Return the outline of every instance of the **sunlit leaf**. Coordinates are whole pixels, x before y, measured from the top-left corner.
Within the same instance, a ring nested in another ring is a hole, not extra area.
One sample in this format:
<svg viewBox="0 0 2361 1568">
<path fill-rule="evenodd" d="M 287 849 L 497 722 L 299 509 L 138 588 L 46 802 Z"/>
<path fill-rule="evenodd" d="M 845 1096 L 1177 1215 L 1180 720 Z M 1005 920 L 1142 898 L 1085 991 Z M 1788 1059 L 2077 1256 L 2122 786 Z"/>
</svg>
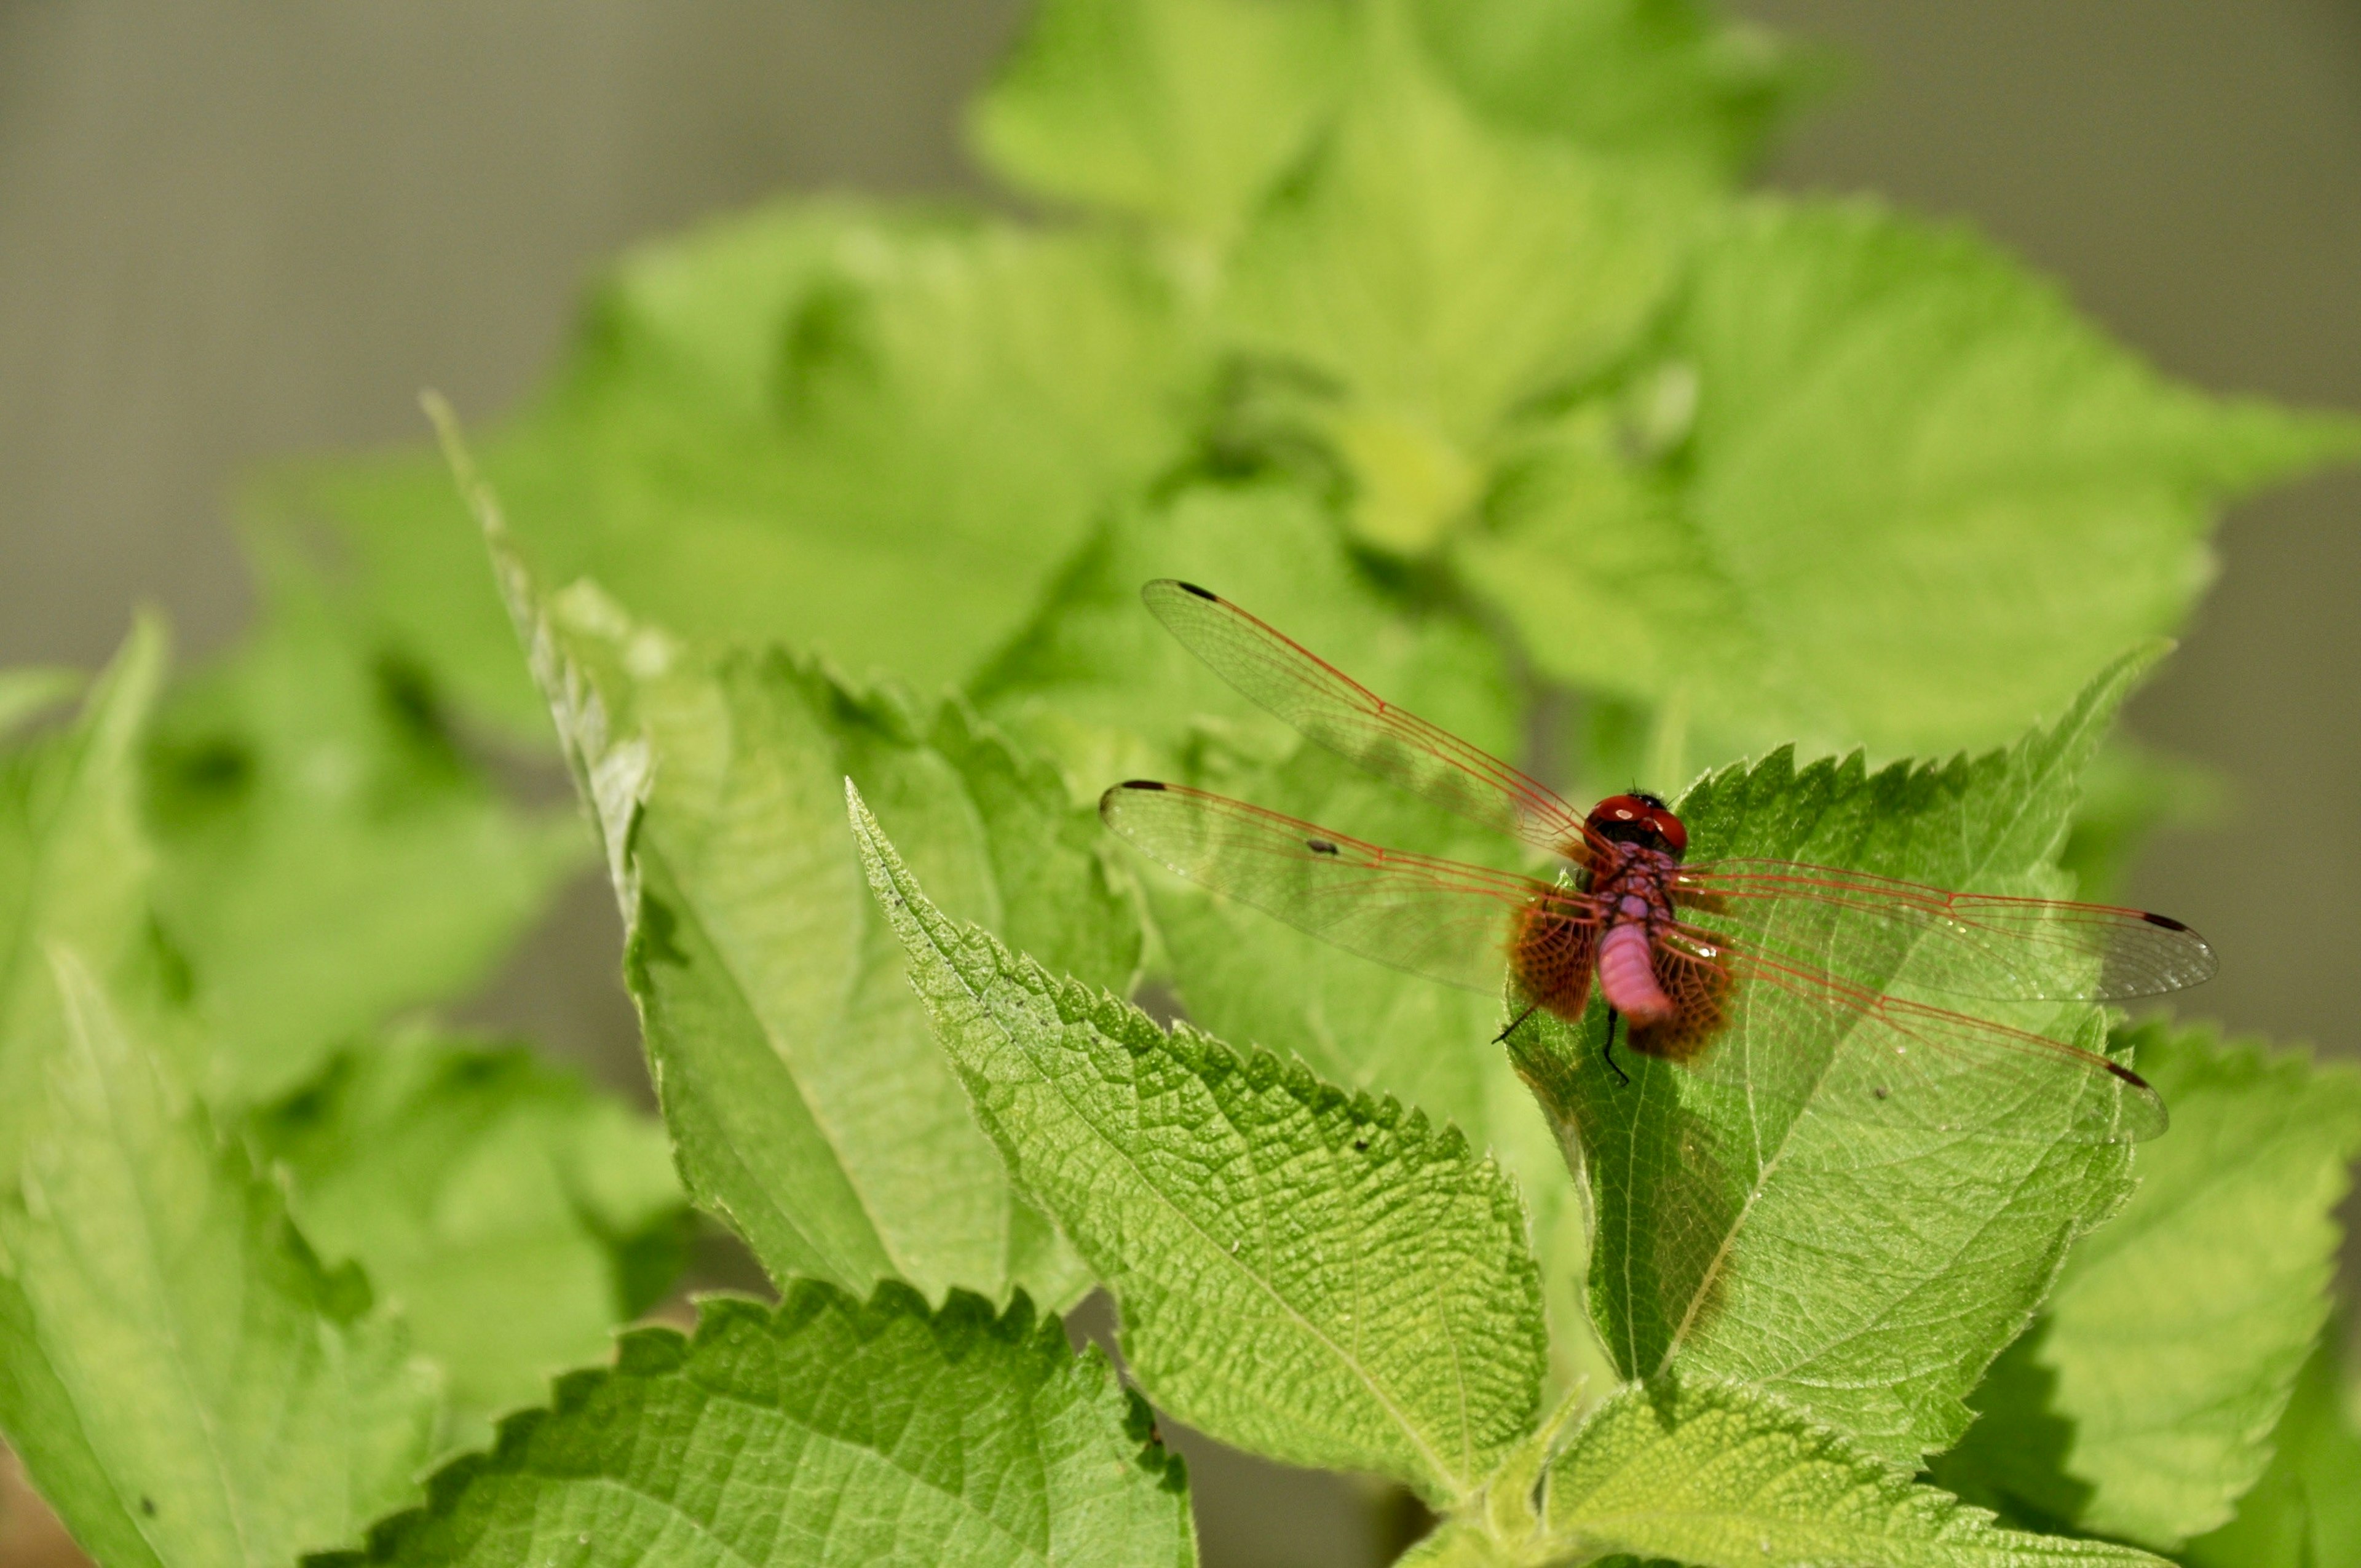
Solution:
<svg viewBox="0 0 2361 1568">
<path fill-rule="evenodd" d="M 440 1391 L 431 1367 L 409 1356 L 400 1318 L 369 1306 L 369 1286 L 357 1271 L 324 1271 L 290 1223 L 279 1188 L 176 1089 L 144 1043 L 132 1037 L 84 965 L 65 948 L 52 948 L 70 1037 L 48 1087 L 49 1113 L 25 1159 L 20 1194 L 0 1205 L 0 1424 L 36 1485 L 84 1547 L 107 1564 L 278 1563 L 357 1539 L 365 1523 L 408 1497 L 434 1431 Z"/>
<path fill-rule="evenodd" d="M 388 1521 L 352 1562 L 434 1564 L 719 1563 L 853 1568 L 1115 1563 L 1184 1567 L 1195 1561 L 1182 1466 L 1150 1434 L 1147 1414 L 1096 1351 L 1073 1355 L 1055 1318 L 1039 1318 L 1021 1295 L 1001 1316 L 974 1296 L 955 1293 L 939 1313 L 905 1286 L 886 1285 L 864 1304 L 808 1280 L 792 1288 L 778 1309 L 721 1298 L 704 1302 L 694 1337 L 659 1328 L 626 1337 L 614 1369 L 579 1372 L 560 1383 L 553 1407 L 510 1418 L 492 1453 L 461 1460 L 434 1478 L 428 1508 Z"/>
<path fill-rule="evenodd" d="M 1861 1036 L 1784 991 L 1741 991 L 1729 1029 L 1695 1069 L 1623 1051 L 1628 1084 L 1604 1066 L 1605 1005 L 1597 999 L 1579 1031 L 1541 1015 L 1512 1037 L 1520 1064 L 1553 1116 L 1577 1136 L 1598 1217 L 1590 1277 L 1591 1310 L 1625 1376 L 1730 1377 L 1781 1394 L 1879 1454 L 1907 1464 L 1956 1441 L 1970 1420 L 1963 1398 L 1991 1359 L 2023 1329 L 2073 1240 L 2108 1215 L 2130 1191 L 2130 1146 L 2083 1135 L 2111 1125 L 2117 1088 L 2105 1075 L 1944 1071 L 1884 1095 L 1898 1065 L 1870 1055 Z M 2061 890 L 2052 863 L 2072 810 L 2076 779 L 2144 659 L 2119 660 L 2059 723 L 1981 759 L 1865 771 L 1860 757 L 1796 768 L 1789 752 L 1707 776 L 1679 802 L 1696 862 L 1739 855 L 1797 859 L 1969 890 L 2053 896 Z M 2085 1005 L 1988 1003 L 1986 1014 L 2095 1047 L 2104 1041 L 2103 1015 Z M 1871 985 L 1907 975 L 1854 976 Z"/>
<path fill-rule="evenodd" d="M 1391 1475 L 1441 1502 L 1466 1495 L 1537 1413 L 1545 1347 L 1538 1280 L 1513 1189 L 1458 1135 L 1394 1103 L 1349 1095 L 1263 1053 L 1243 1056 L 1182 1025 L 1169 1034 L 1115 997 L 1045 968 L 936 910 L 856 795 L 853 822 L 874 892 L 907 950 L 939 1038 L 1020 1189 L 1054 1217 L 1118 1299 L 1126 1364 L 1153 1400 L 1213 1436 L 1273 1458 Z"/>
</svg>

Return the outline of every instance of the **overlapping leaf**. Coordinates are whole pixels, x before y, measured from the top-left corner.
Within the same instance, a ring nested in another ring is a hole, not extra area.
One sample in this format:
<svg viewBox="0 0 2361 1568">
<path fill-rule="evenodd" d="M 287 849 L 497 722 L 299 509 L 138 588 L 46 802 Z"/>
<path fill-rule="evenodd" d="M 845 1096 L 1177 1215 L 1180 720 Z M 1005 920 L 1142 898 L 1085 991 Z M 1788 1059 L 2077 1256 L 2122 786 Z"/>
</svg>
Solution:
<svg viewBox="0 0 2361 1568">
<path fill-rule="evenodd" d="M 594 303 L 566 375 L 532 411 L 489 443 L 484 462 L 509 501 L 518 548 L 547 581 L 594 576 L 637 612 L 687 636 L 785 638 L 860 671 L 884 665 L 926 689 L 962 675 L 1012 632 L 1108 496 L 1126 492 L 1176 455 L 1201 351 L 1180 334 L 1170 284 L 1156 268 L 1110 237 L 835 204 L 804 204 L 746 214 L 630 256 Z M 480 544 L 439 462 L 422 457 L 291 476 L 264 499 L 277 516 L 326 519 L 357 587 L 345 609 L 467 707 L 536 738 L 547 733 L 493 594 L 481 584 Z"/>
<path fill-rule="evenodd" d="M 1632 1058 L 1627 1085 L 1603 1069 L 1604 1003 L 1576 1031 L 1542 1019 L 1513 1037 L 1521 1066 L 1553 1115 L 1578 1135 L 1597 1214 L 1589 1299 L 1602 1334 L 1626 1376 L 1727 1376 L 1784 1395 L 1883 1456 L 1907 1464 L 1952 1443 L 1969 1423 L 1964 1398 L 1985 1365 L 2021 1329 L 2055 1277 L 2069 1244 L 2120 1204 L 2129 1190 L 2129 1146 L 2079 1136 L 2085 1107 L 1993 1073 L 1966 1073 L 1899 1094 L 1884 1118 L 1850 1068 L 1849 1037 L 1829 1032 L 1798 998 L 1769 990 L 1745 996 L 1703 1070 Z M 1849 867 L 1956 888 L 2053 896 L 2063 891 L 2051 865 L 2072 808 L 2077 776 L 2144 660 L 2125 658 L 2104 674 L 2061 720 L 2007 751 L 1941 765 L 1898 764 L 1871 774 L 1858 757 L 1796 769 L 1790 752 L 1708 776 L 1680 802 L 1695 861 L 1758 854 Z M 2098 1010 L 2044 1004 L 2002 1022 L 2049 1026 L 2092 1047 L 2104 1043 Z M 1800 1104 L 1743 1093 L 1731 1075 L 1757 1057 L 1750 1070 L 1807 1088 Z M 1905 976 L 1853 975 L 1872 986 Z"/>
<path fill-rule="evenodd" d="M 1457 1564 L 1585 1561 L 1616 1552 L 1715 1568 L 1848 1563 L 1868 1568 L 2160 1568 L 2160 1560 L 2124 1545 L 2037 1535 L 1996 1528 L 1990 1515 L 1924 1485 L 1775 1398 L 1746 1387 L 1678 1380 L 1621 1389 L 1600 1404 L 1546 1469 L 1530 1537 L 1495 1542 L 1466 1528 L 1447 1530 L 1411 1560 L 1429 1568 Z"/>
<path fill-rule="evenodd" d="M 1692 0 L 1417 0 L 1413 6 L 1422 41 L 1448 77 L 1480 112 L 1521 129 L 1567 137 L 1593 148 L 1687 161 L 1717 172 L 1740 172 L 1812 77 L 1809 59 L 1761 27 L 1727 19 Z"/>
<path fill-rule="evenodd" d="M 1513 1190 L 1458 1134 L 1389 1102 L 1353 1097 L 1260 1053 L 1244 1057 L 1183 1025 L 1168 1034 L 1107 993 L 1063 978 L 937 911 L 856 795 L 853 823 L 876 894 L 906 947 L 940 1039 L 1021 1190 L 1051 1213 L 1117 1297 L 1129 1368 L 1159 1404 L 1215 1437 L 1277 1458 L 1392 1475 L 1439 1501 L 1466 1497 L 1537 1413 L 1545 1346 L 1538 1281 Z"/>
<path fill-rule="evenodd" d="M 0 1191 L 14 1185 L 31 1128 L 44 1102 L 45 1070 L 63 1042 L 64 1020 L 45 953 L 53 942 L 71 945 L 108 981 L 139 990 L 134 970 L 151 981 L 159 979 L 146 885 L 153 857 L 140 828 L 137 748 L 163 672 L 165 647 L 161 627 L 142 620 L 103 676 L 89 690 L 79 716 L 71 725 L 21 743 L 0 758 Z"/>
<path fill-rule="evenodd" d="M 2335 1568 L 2361 1562 L 2361 1422 L 2356 1418 L 2340 1350 L 2343 1325 L 2334 1323 L 2299 1375 L 2286 1411 L 2273 1435 L 2271 1463 L 2260 1480 L 2240 1500 L 2235 1517 L 2221 1528 L 2188 1543 L 2179 1556 L 2191 1568 Z"/>
<path fill-rule="evenodd" d="M 1648 176 L 1567 144 L 1488 130 L 1435 81 L 1390 10 L 1376 7 L 1361 32 L 1349 97 L 1310 165 L 1265 208 L 1242 241 L 1224 294 L 1224 314 L 1244 347 L 1301 363 L 1335 385 L 1334 400 L 1312 399 L 1315 425 L 1344 456 L 1357 486 L 1353 523 L 1365 539 L 1399 553 L 1422 553 L 1471 512 L 1488 481 L 1491 443 L 1502 420 L 1529 401 L 1593 377 L 1627 351 L 1678 276 L 1694 202 L 1677 181 Z"/>
<path fill-rule="evenodd" d="M 417 1349 L 444 1367 L 456 1416 L 468 1421 L 541 1398 L 551 1376 L 605 1355 L 614 1329 L 652 1304 L 678 1271 L 685 1248 L 683 1201 L 662 1127 L 566 1071 L 537 1062 L 527 1049 L 407 1034 L 340 1053 L 316 1080 L 248 1119 L 247 1136 L 288 1173 L 294 1217 L 323 1256 L 358 1261 L 382 1298 L 400 1303 Z"/>
<path fill-rule="evenodd" d="M 702 651 L 636 624 L 592 585 L 579 584 L 545 606 L 473 477 L 504 587 L 599 828 L 628 927 L 626 975 L 641 1009 L 652 1069 L 691 1198 L 732 1224 L 777 1279 L 805 1274 L 861 1289 L 895 1276 L 934 1293 L 957 1284 L 998 1297 L 1018 1283 L 1062 1307 L 1088 1284 L 1054 1230 L 1013 1194 L 905 982 L 899 946 L 865 894 L 858 861 L 836 828 L 846 777 L 862 781 L 959 907 L 1104 983 L 1126 984 L 1138 959 L 1137 919 L 1108 872 L 1093 820 L 1068 802 L 1061 781 L 1017 754 L 955 702 L 927 714 L 890 692 L 856 691 L 817 663 L 775 651 Z"/>
<path fill-rule="evenodd" d="M 2138 1190 L 2117 1220 L 2076 1246 L 2037 1327 L 1998 1363 L 1972 1401 L 1982 1414 L 1960 1448 L 1937 1465 L 1945 1485 L 1988 1493 L 2036 1516 L 2169 1550 L 2223 1523 L 2264 1470 L 2294 1378 L 2324 1323 L 2338 1234 L 2332 1214 L 2347 1187 L 2347 1163 L 2361 1147 L 2361 1083 L 2348 1069 L 2314 1069 L 2298 1057 L 2268 1055 L 2255 1041 L 2224 1045 L 2208 1030 L 2147 1026 L 2129 1034 L 2142 1069 L 2174 1108 L 2172 1135 L 2140 1151 Z"/>
<path fill-rule="evenodd" d="M 626 1336 L 614 1369 L 578 1373 L 559 1383 L 552 1408 L 510 1418 L 492 1453 L 462 1460 L 434 1478 L 428 1508 L 388 1521 L 356 1562 L 405 1564 L 727 1563 L 752 1565 L 1001 1565 L 1188 1564 L 1195 1561 L 1182 1468 L 1150 1434 L 1147 1414 L 1096 1351 L 1072 1355 L 1055 1318 L 1038 1318 L 1022 1295 L 998 1318 L 982 1299 L 956 1292 L 939 1313 L 906 1287 L 887 1285 L 865 1304 L 808 1280 L 792 1288 L 778 1309 L 722 1298 L 705 1302 L 694 1337 L 654 1328 Z"/>
<path fill-rule="evenodd" d="M 1791 740 L 1889 755 L 1999 743 L 2032 713 L 2058 710 L 2098 665 L 2135 639 L 2176 629 L 2211 570 L 2205 534 L 2220 505 L 2263 484 L 2355 450 L 2361 434 L 2350 422 L 2205 398 L 2164 381 L 2074 315 L 2056 293 L 1967 234 L 1911 224 L 1866 205 L 1758 203 L 1730 220 L 1702 253 L 1657 375 L 1636 381 L 1627 406 L 1587 405 L 1534 442 L 1459 557 L 1469 580 L 1512 619 L 1537 662 L 1559 678 L 1654 704 L 1680 700 L 1711 743 L 1735 751 Z"/>
<path fill-rule="evenodd" d="M 1273 5 L 1257 0 L 1045 0 L 1016 54 L 971 113 L 972 137 L 992 167 L 1022 189 L 1154 219 L 1176 231 L 1218 244 L 1224 242 L 1281 170 L 1298 155 L 1336 93 L 1347 11 L 1324 0 Z"/>
<path fill-rule="evenodd" d="M 159 850 L 152 894 L 169 934 L 194 969 L 196 1009 L 210 1024 L 212 1058 L 201 1088 L 222 1103 L 244 1103 L 282 1092 L 310 1074 L 337 1043 L 401 1010 L 462 993 L 478 982 L 545 906 L 558 882 L 588 861 L 588 843 L 572 810 L 525 811 L 511 804 L 459 744 L 419 670 L 381 656 L 337 619 L 317 587 L 287 571 L 275 582 L 262 626 L 241 649 L 171 694 L 147 748 L 146 820 Z"/>
<path fill-rule="evenodd" d="M 89 971 L 69 948 L 51 948 L 69 1036 L 48 1084 L 49 1113 L 25 1158 L 19 1194 L 0 1205 L 0 1428 L 78 1541 L 105 1563 L 278 1563 L 357 1539 L 365 1523 L 406 1498 L 434 1434 L 440 1395 L 431 1368 L 409 1356 L 400 1319 L 369 1308 L 369 1287 L 356 1271 L 324 1272 L 290 1224 L 279 1189 L 173 1088 L 160 1062 L 126 1029 Z"/>
</svg>

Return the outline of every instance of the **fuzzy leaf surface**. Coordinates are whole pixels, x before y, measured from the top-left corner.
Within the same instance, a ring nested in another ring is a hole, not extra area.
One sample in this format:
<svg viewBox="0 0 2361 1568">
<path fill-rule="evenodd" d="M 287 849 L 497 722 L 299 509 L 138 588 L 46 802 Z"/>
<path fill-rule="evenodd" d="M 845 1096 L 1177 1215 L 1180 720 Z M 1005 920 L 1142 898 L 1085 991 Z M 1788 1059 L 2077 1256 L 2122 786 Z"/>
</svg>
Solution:
<svg viewBox="0 0 2361 1568">
<path fill-rule="evenodd" d="M 1662 366 L 1620 409 L 1597 402 L 1572 412 L 1518 456 L 1458 558 L 1470 582 L 1510 618 L 1541 667 L 1557 678 L 1655 705 L 1678 700 L 1718 755 L 1799 740 L 1809 750 L 1864 746 L 1883 757 L 1999 744 L 2035 713 L 2059 711 L 2093 671 L 2134 641 L 2177 629 L 2212 571 L 2207 532 L 2225 501 L 2361 448 L 2361 428 L 2343 417 L 2295 415 L 2256 401 L 2213 400 L 2164 380 L 2075 314 L 2053 289 L 1967 233 L 1909 223 L 1867 204 L 1763 201 L 1741 210 L 1705 245 L 1669 330 Z"/>
<path fill-rule="evenodd" d="M 2116 1220 L 2076 1246 L 2036 1329 L 2005 1354 L 1971 1400 L 1982 1415 L 1960 1448 L 1938 1462 L 1938 1478 L 1960 1492 L 1988 1491 L 2037 1516 L 2168 1550 L 2222 1525 L 2264 1471 L 2296 1376 L 2326 1321 L 2338 1234 L 2334 1212 L 2348 1187 L 2348 1162 L 2361 1148 L 2361 1075 L 2244 1041 L 2224 1043 L 2211 1029 L 2149 1025 L 2129 1033 L 2141 1069 L 2174 1108 L 2172 1135 L 2139 1151 L 2139 1188 Z"/>
<path fill-rule="evenodd" d="M 817 1281 L 800 1281 L 776 1309 L 727 1298 L 706 1300 L 693 1338 L 664 1328 L 635 1331 L 622 1341 L 617 1365 L 565 1378 L 551 1408 L 509 1418 L 494 1452 L 460 1460 L 433 1479 L 428 1506 L 380 1526 L 362 1561 L 391 1564 L 636 1563 L 1018 1568 L 1115 1563 L 1186 1567 L 1195 1560 L 1182 1465 L 1150 1436 L 1148 1413 L 1095 1350 L 1074 1356 L 1055 1317 L 1038 1316 L 1022 1295 L 998 1318 L 981 1298 L 955 1291 L 939 1313 L 906 1286 L 887 1284 L 864 1304 Z"/>
<path fill-rule="evenodd" d="M 856 795 L 853 821 L 876 895 L 906 946 L 940 1039 L 1021 1190 L 1050 1213 L 1118 1298 L 1127 1365 L 1157 1403 L 1222 1441 L 1287 1461 L 1390 1475 L 1444 1502 L 1467 1494 L 1537 1413 L 1546 1347 L 1538 1281 L 1514 1189 L 1455 1131 L 1388 1102 L 1351 1096 L 1263 1053 L 1243 1056 L 1184 1025 L 1169 1034 L 1105 992 L 1060 977 L 936 910 Z"/>
<path fill-rule="evenodd" d="M 131 1036 L 80 959 L 53 948 L 69 1038 L 49 1076 L 43 1128 L 26 1155 L 18 1195 L 0 1204 L 0 1424 L 37 1486 L 83 1546 L 109 1565 L 282 1563 L 357 1539 L 364 1524 L 408 1497 L 435 1430 L 440 1388 L 431 1367 L 410 1356 L 400 1319 L 369 1308 L 369 1286 L 356 1271 L 324 1271 L 290 1223 L 279 1189 L 172 1086 L 161 1063 Z"/>
<path fill-rule="evenodd" d="M 339 1053 L 315 1080 L 248 1118 L 247 1137 L 289 1176 L 294 1218 L 323 1256 L 363 1266 L 381 1298 L 400 1303 L 417 1349 L 445 1368 L 455 1416 L 467 1422 L 544 1398 L 549 1376 L 604 1356 L 614 1329 L 654 1302 L 682 1263 L 685 1206 L 663 1127 L 569 1071 L 539 1061 L 528 1048 L 405 1033 Z"/>
<path fill-rule="evenodd" d="M 1616 1552 L 1712 1568 L 1845 1563 L 1869 1568 L 2158 1568 L 2162 1561 L 2127 1546 L 2031 1534 L 1996 1528 L 1990 1515 L 1925 1485 L 1773 1397 L 1745 1386 L 1683 1383 L 1653 1384 L 1617 1392 L 1588 1418 L 1546 1475 L 1541 1561 Z"/>
<path fill-rule="evenodd" d="M 1511 1038 L 1520 1067 L 1556 1122 L 1577 1137 L 1597 1215 L 1589 1299 L 1602 1335 L 1625 1376 L 1697 1376 L 1749 1382 L 1790 1399 L 1883 1457 L 1906 1464 L 1957 1440 L 1971 1416 L 1962 1400 L 1993 1357 L 2023 1329 L 2075 1238 L 2112 1212 L 2130 1191 L 2130 1146 L 2081 1136 L 2114 1105 L 2114 1079 L 2089 1078 L 2073 1087 L 1986 1070 L 1921 1080 L 1885 1101 L 1880 1055 L 1784 992 L 1741 989 L 1728 1029 L 1694 1069 L 1627 1052 L 1628 1085 L 1604 1070 L 1605 1006 L 1596 996 L 1579 1031 L 1541 1016 Z M 1759 855 L 1860 870 L 1951 888 L 2053 897 L 2067 892 L 2052 865 L 2073 806 L 2077 776 L 2146 658 L 2128 656 L 2100 677 L 2062 719 L 2006 751 L 1941 764 L 1896 764 L 1871 774 L 1858 756 L 1796 768 L 1790 751 L 1706 776 L 1680 800 L 1694 863 Z M 2104 1018 L 2085 1004 L 1971 1003 L 1943 1003 L 2101 1048 Z M 1757 1101 L 1756 1081 L 1805 1087 L 1801 1101 Z M 1796 939 L 1836 941 L 1841 930 L 1800 925 Z M 1868 984 L 1908 981 L 1906 952 L 1894 974 L 1853 976 Z"/>
<path fill-rule="evenodd" d="M 1021 1283 L 1058 1308 L 1078 1298 L 1089 1282 L 1052 1228 L 1015 1195 L 904 979 L 904 954 L 867 893 L 840 827 L 844 780 L 862 781 L 960 908 L 1105 984 L 1127 983 L 1141 941 L 1135 911 L 1110 878 L 1094 820 L 1071 804 L 1061 782 L 952 703 L 928 713 L 890 691 L 858 691 L 818 663 L 774 650 L 703 650 L 635 623 L 592 585 L 577 585 L 545 607 L 489 510 L 502 580 L 599 829 L 627 925 L 626 978 L 639 1004 L 659 1096 L 692 1200 L 729 1222 L 778 1280 L 807 1274 L 860 1290 L 893 1276 L 931 1293 L 959 1285 L 997 1297 Z"/>
</svg>

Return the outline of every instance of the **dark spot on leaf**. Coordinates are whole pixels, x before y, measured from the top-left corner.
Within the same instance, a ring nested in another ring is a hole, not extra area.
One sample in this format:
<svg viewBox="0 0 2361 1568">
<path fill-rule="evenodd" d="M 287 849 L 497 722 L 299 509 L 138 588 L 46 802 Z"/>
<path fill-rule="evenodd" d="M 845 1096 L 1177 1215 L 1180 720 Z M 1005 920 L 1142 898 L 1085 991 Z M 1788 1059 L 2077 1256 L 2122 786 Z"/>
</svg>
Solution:
<svg viewBox="0 0 2361 1568">
<path fill-rule="evenodd" d="M 1888 1097 L 1888 1090 L 1881 1085 L 1872 1091 L 1876 1099 L 1883 1101 Z"/>
<path fill-rule="evenodd" d="M 157 1507 L 151 1497 L 142 1496 L 139 1500 L 139 1507 L 143 1515 L 152 1518 L 157 1514 Z"/>
<path fill-rule="evenodd" d="M 1314 853 L 1332 857 L 1339 854 L 1339 849 L 1334 842 L 1324 839 L 1314 839 L 1306 840 L 1307 847 Z"/>
<path fill-rule="evenodd" d="M 1357 1151 L 1365 1152 L 1368 1146 L 1368 1141 L 1365 1138 L 1356 1138 L 1354 1142 L 1354 1148 Z"/>
</svg>

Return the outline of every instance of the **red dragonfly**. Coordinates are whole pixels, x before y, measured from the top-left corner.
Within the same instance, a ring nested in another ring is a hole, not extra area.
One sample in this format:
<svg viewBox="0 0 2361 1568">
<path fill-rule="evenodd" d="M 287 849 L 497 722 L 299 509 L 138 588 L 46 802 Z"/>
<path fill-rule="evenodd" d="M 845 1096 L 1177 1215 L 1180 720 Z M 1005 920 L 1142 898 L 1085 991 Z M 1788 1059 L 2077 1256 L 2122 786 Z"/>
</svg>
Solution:
<svg viewBox="0 0 2361 1568">
<path fill-rule="evenodd" d="M 1619 1019 L 1631 1048 L 1718 1079 L 1752 1108 L 1814 1106 L 1953 1130 L 1962 1090 L 2061 1135 L 2114 1141 L 2156 1135 L 2168 1124 L 2161 1098 L 2128 1067 L 2048 1035 L 1891 994 L 1893 987 L 2011 1003 L 2108 1001 L 2155 994 L 2203 981 L 2216 968 L 2212 948 L 2181 922 L 2133 909 L 1943 890 L 1861 872 L 1761 858 L 1686 864 L 1687 828 L 1662 798 L 1638 792 L 1607 797 L 1586 815 L 1526 773 L 1378 697 L 1250 614 L 1201 587 L 1166 578 L 1142 590 L 1149 610 L 1237 690 L 1319 743 L 1415 795 L 1563 858 L 1571 874 L 1553 882 L 1385 848 L 1307 822 L 1182 785 L 1135 780 L 1106 791 L 1100 814 L 1110 828 L 1171 871 L 1355 953 L 1452 984 L 1498 994 L 1505 973 L 1523 1008 L 1501 1040 L 1540 1010 L 1574 1023 L 1585 1013 L 1594 978 L 1609 1011 L 1605 1062 L 1626 1083 L 1613 1052 Z M 1729 1051 L 1712 1048 L 1741 1022 Z"/>
</svg>

